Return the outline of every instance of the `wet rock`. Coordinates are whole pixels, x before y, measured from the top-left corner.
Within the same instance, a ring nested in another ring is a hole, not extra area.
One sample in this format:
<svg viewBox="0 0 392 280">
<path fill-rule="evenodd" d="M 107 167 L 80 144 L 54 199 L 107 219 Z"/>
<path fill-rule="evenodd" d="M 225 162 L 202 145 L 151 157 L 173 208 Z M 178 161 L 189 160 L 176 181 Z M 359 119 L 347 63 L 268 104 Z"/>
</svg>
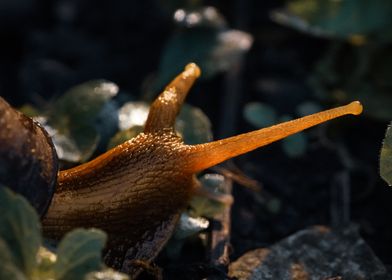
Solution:
<svg viewBox="0 0 392 280">
<path fill-rule="evenodd" d="M 357 227 L 352 225 L 348 227 L 340 229 L 332 229 L 322 226 L 314 227 L 300 231 L 290 236 L 268 249 L 258 249 L 247 253 L 231 264 L 229 268 L 229 275 L 236 278 L 252 280 L 261 279 L 265 280 L 270 279 L 277 279 L 284 280 L 293 279 L 298 280 L 323 279 L 364 279 L 385 280 L 392 279 L 387 270 L 370 248 L 360 236 Z"/>
</svg>

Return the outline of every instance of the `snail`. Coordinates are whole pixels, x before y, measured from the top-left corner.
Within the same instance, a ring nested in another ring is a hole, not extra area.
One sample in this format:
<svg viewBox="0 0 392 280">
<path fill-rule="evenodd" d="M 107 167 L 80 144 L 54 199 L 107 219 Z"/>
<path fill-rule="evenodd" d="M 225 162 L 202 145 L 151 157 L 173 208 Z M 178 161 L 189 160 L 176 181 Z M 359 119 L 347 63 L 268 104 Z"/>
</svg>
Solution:
<svg viewBox="0 0 392 280">
<path fill-rule="evenodd" d="M 44 236 L 58 240 L 67 232 L 78 227 L 94 227 L 102 229 L 108 233 L 109 243 L 104 258 L 106 263 L 112 267 L 136 276 L 133 260 L 141 260 L 148 263 L 157 255 L 173 232 L 180 213 L 186 206 L 191 197 L 200 187 L 195 174 L 222 162 L 326 121 L 348 114 L 359 115 L 363 107 L 358 101 L 339 107 L 262 129 L 207 143 L 195 145 L 186 145 L 174 130 L 175 119 L 188 92 L 202 72 L 196 64 L 190 63 L 165 89 L 152 104 L 143 132 L 131 139 L 88 162 L 58 173 L 56 190 L 48 210 L 42 221 Z"/>
</svg>

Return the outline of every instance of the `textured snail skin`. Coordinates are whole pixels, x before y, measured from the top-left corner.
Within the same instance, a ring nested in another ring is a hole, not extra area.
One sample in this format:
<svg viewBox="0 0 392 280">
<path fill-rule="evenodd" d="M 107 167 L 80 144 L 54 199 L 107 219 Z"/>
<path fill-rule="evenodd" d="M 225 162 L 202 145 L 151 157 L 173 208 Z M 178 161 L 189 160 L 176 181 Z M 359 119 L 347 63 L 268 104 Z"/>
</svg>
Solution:
<svg viewBox="0 0 392 280">
<path fill-rule="evenodd" d="M 132 260 L 143 260 L 147 262 L 154 258 L 171 235 L 179 215 L 198 186 L 195 173 L 233 157 L 240 155 L 315 125 L 346 114 L 360 114 L 362 110 L 360 103 L 356 102 L 267 128 L 212 142 L 198 145 L 185 145 L 175 132 L 173 128 L 175 120 L 186 95 L 196 79 L 200 74 L 200 70 L 196 64 L 192 63 L 186 66 L 185 70 L 173 80 L 152 104 L 144 132 L 91 161 L 71 169 L 59 172 L 56 192 L 48 211 L 43 220 L 43 229 L 46 236 L 58 239 L 71 229 L 78 227 L 95 227 L 105 230 L 109 236 L 109 242 L 105 260 L 108 265 L 134 275 L 136 270 L 132 265 Z"/>
</svg>

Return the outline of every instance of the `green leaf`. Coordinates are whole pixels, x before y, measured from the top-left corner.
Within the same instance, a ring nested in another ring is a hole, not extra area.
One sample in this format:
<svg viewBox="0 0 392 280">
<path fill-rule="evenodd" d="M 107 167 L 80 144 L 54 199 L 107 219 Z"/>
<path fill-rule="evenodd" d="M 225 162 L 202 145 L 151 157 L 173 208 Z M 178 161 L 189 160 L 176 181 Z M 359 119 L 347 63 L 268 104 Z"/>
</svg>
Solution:
<svg viewBox="0 0 392 280">
<path fill-rule="evenodd" d="M 111 82 L 103 80 L 94 80 L 75 86 L 61 96 L 55 103 L 50 113 L 51 122 L 55 123 L 56 125 L 61 124 L 68 126 L 78 124 L 77 121 L 84 123 L 89 123 L 93 122 L 105 103 L 115 96 L 118 92 L 118 86 Z"/>
<path fill-rule="evenodd" d="M 27 116 L 32 118 L 35 117 L 39 116 L 40 114 L 39 110 L 30 104 L 24 104 L 22 107 L 18 108 L 18 110 Z"/>
<path fill-rule="evenodd" d="M 8 264 L 12 264 L 14 263 L 14 259 L 10 251 L 10 250 L 4 240 L 0 238 L 0 268 L 2 264 L 3 265 Z M 1 268 L 0 270 L 1 272 Z"/>
<path fill-rule="evenodd" d="M 371 35 L 377 33 L 379 37 L 386 36 L 391 36 L 386 31 L 388 27 L 392 27 L 392 20 L 391 16 L 392 10 L 392 2 L 388 0 L 371 1 L 365 0 L 347 0 L 343 1 L 327 0 L 295 0 L 288 3 L 285 11 L 280 11 L 273 13 L 273 17 L 277 22 L 291 26 L 314 35 L 333 36 L 340 38 L 346 38 L 357 35 Z"/>
<path fill-rule="evenodd" d="M 132 101 L 124 104 L 120 109 L 118 113 L 118 126 L 120 131 L 115 134 L 110 140 L 108 144 L 108 149 L 112 148 L 118 145 L 123 143 L 128 140 L 132 139 L 144 130 L 144 126 L 148 116 L 149 110 L 149 106 L 147 103 L 139 101 Z"/>
<path fill-rule="evenodd" d="M 129 129 L 117 132 L 110 140 L 107 147 L 108 150 L 117 146 L 125 142 L 126 141 L 131 139 L 135 137 L 144 130 L 144 126 L 134 126 L 130 128 Z"/>
<path fill-rule="evenodd" d="M 296 109 L 296 113 L 301 117 L 316 113 L 322 111 L 322 109 L 320 105 L 318 103 L 310 101 L 306 101 L 298 105 Z"/>
<path fill-rule="evenodd" d="M 202 70 L 202 79 L 208 79 L 220 72 L 226 71 L 232 67 L 238 60 L 241 56 L 249 50 L 253 42 L 253 38 L 250 34 L 237 30 L 227 29 L 225 20 L 213 6 L 188 10 L 180 9 L 175 12 L 174 17 L 176 21 L 181 27 L 167 42 L 161 57 L 157 80 L 155 86 L 152 90 L 159 90 L 166 84 L 176 75 L 184 69 L 184 66 L 190 62 L 194 62 L 198 64 Z"/>
<path fill-rule="evenodd" d="M 135 126 L 144 126 L 145 123 L 147 119 L 149 111 L 149 106 L 147 103 L 138 101 L 136 102 L 128 102 L 126 103 L 120 108 L 119 113 L 119 125 L 118 125 L 120 130 L 124 130 L 129 129 Z"/>
<path fill-rule="evenodd" d="M 387 182 L 389 186 L 392 186 L 392 127 L 391 129 L 392 122 L 388 127 L 386 133 L 383 143 L 380 155 L 380 174 L 383 179 Z"/>
<path fill-rule="evenodd" d="M 268 127 L 277 123 L 277 114 L 274 108 L 271 106 L 267 104 L 258 102 L 253 102 L 246 104 L 243 114 L 244 114 L 244 118 L 251 124 L 258 128 Z"/>
<path fill-rule="evenodd" d="M 183 138 L 185 143 L 190 144 L 196 144 L 208 142 L 212 140 L 212 133 L 211 124 L 207 116 L 198 108 L 184 103 L 175 124 L 176 131 L 180 133 Z M 108 147 L 111 148 L 128 140 L 136 136 L 142 131 L 149 112 L 149 106 L 143 102 L 128 102 L 119 110 L 119 126 L 121 131 L 116 134 L 110 141 Z"/>
<path fill-rule="evenodd" d="M 180 217 L 179 221 L 173 234 L 168 243 L 165 247 L 166 254 L 168 255 L 170 259 L 179 259 L 181 256 L 182 249 L 188 237 L 193 236 L 202 231 L 208 228 L 209 224 L 208 220 L 202 217 L 192 217 L 187 212 L 183 212 Z"/>
<path fill-rule="evenodd" d="M 182 213 L 180 218 L 179 223 L 176 228 L 175 232 L 173 236 L 177 239 L 184 239 L 195 234 L 200 232 L 203 230 L 207 229 L 209 225 L 209 221 L 207 219 L 200 217 L 192 217 L 187 214 L 186 212 Z"/>
<path fill-rule="evenodd" d="M 84 279 L 87 280 L 127 280 L 130 278 L 125 274 L 121 273 L 109 268 L 101 271 L 89 273 Z"/>
<path fill-rule="evenodd" d="M 186 144 L 197 144 L 204 143 L 212 141 L 212 133 L 211 124 L 209 118 L 204 114 L 202 110 L 196 107 L 187 104 L 183 104 L 182 108 L 178 117 L 177 118 L 175 126 L 176 130 L 181 134 Z"/>
<path fill-rule="evenodd" d="M 211 199 L 206 196 L 193 196 L 189 204 L 191 208 L 192 208 L 190 212 L 193 217 L 197 217 L 201 216 L 209 218 L 213 218 L 216 214 L 221 213 L 224 209 L 226 205 L 222 202 L 218 201 L 214 199 Z M 204 191 L 214 196 L 226 196 L 226 194 L 221 190 L 225 183 L 225 177 L 219 174 L 205 174 L 200 178 L 200 182 Z"/>
<path fill-rule="evenodd" d="M 7 263 L 8 264 L 4 264 L 0 265 L 1 270 L 0 273 L 0 279 L 4 279 L 21 280 L 27 280 L 26 276 L 17 268 L 13 264 Z"/>
<path fill-rule="evenodd" d="M 102 80 L 92 81 L 76 86 L 68 91 L 56 101 L 48 115 L 48 130 L 52 130 L 53 138 L 56 148 L 59 152 L 59 158 L 68 161 L 73 162 L 86 161 L 92 154 L 96 148 L 100 137 L 95 127 L 95 122 L 106 104 L 118 93 L 118 86 L 110 82 Z"/>
<path fill-rule="evenodd" d="M 10 279 L 25 280 L 26 278 L 22 271 L 16 267 L 14 263 L 14 259 L 7 245 L 4 240 L 0 239 L 0 279 Z"/>
<path fill-rule="evenodd" d="M 355 86 L 349 87 L 345 93 L 350 100 L 360 100 L 363 105 L 365 109 L 364 114 L 376 119 L 383 120 L 392 120 L 392 95 L 389 87 L 377 87 L 374 82 L 357 82 Z"/>
<path fill-rule="evenodd" d="M 203 28 L 203 29 L 185 30 L 182 32 L 174 34 L 167 42 L 161 57 L 156 85 L 154 91 L 162 88 L 174 77 L 183 70 L 185 66 L 190 62 L 194 62 L 198 64 L 203 71 L 201 77 L 202 79 L 211 77 L 215 73 L 207 68 L 209 56 L 211 51 L 217 43 L 218 30 Z"/>
<path fill-rule="evenodd" d="M 8 248 L 16 267 L 26 275 L 30 275 L 36 265 L 36 255 L 41 243 L 40 226 L 38 215 L 33 208 L 25 198 L 12 192 L 8 188 L 0 186 L 0 238 L 4 241 Z M 8 265 L 8 271 L 12 270 Z"/>
<path fill-rule="evenodd" d="M 283 139 L 282 142 L 282 148 L 286 155 L 293 158 L 302 156 L 306 151 L 307 145 L 307 141 L 306 134 L 303 132 L 299 132 Z M 281 116 L 279 121 L 281 122 L 285 122 L 293 119 L 292 118 L 292 117 L 288 115 L 284 115 L 282 116 Z"/>
<path fill-rule="evenodd" d="M 46 248 L 42 246 L 41 246 L 37 254 L 37 263 L 38 265 L 31 276 L 31 280 L 50 280 L 55 278 L 55 276 L 53 268 L 55 263 L 57 259 L 57 255 L 50 251 Z"/>
<path fill-rule="evenodd" d="M 292 158 L 299 157 L 305 154 L 307 146 L 307 140 L 306 135 L 302 132 L 300 132 L 283 139 L 282 144 L 283 149 L 287 156 L 292 157 Z"/>
<path fill-rule="evenodd" d="M 340 43 L 335 43 L 318 63 L 314 73 L 310 81 L 310 84 L 318 98 L 330 101 L 332 100 L 337 103 L 348 102 L 359 99 L 364 106 L 364 115 L 379 120 L 388 121 L 392 119 L 392 96 L 391 91 L 392 85 L 390 77 L 392 58 L 392 54 L 388 47 L 377 44 L 370 46 L 354 47 L 348 48 Z"/>
<path fill-rule="evenodd" d="M 67 234 L 60 243 L 58 247 L 58 256 L 56 264 L 54 266 L 55 275 L 57 280 L 66 280 L 71 279 L 76 280 L 83 279 L 86 274 L 93 271 L 100 270 L 102 267 L 101 256 L 101 252 L 106 241 L 106 235 L 103 231 L 96 229 L 91 229 L 87 230 L 83 229 L 75 229 Z"/>
</svg>

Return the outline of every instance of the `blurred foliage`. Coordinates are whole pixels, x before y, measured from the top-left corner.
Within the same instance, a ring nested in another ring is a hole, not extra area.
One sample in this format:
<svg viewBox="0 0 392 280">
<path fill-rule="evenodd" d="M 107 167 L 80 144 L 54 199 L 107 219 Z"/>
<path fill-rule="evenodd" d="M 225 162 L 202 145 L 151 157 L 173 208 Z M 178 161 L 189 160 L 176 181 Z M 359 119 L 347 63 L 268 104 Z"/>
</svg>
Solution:
<svg viewBox="0 0 392 280">
<path fill-rule="evenodd" d="M 148 104 L 144 102 L 137 101 L 135 102 L 128 102 L 123 105 L 119 110 L 119 129 L 122 130 L 132 129 L 132 127 L 143 126 L 144 126 L 145 123 L 147 119 L 149 110 L 149 106 Z"/>
<path fill-rule="evenodd" d="M 179 239 L 184 239 L 188 237 L 198 233 L 208 228 L 210 222 L 206 219 L 201 217 L 192 217 L 190 216 L 185 212 L 181 214 L 181 215 L 179 223 L 173 236 L 174 238 Z"/>
<path fill-rule="evenodd" d="M 106 239 L 106 234 L 98 229 L 77 229 L 70 232 L 63 238 L 59 245 L 56 253 L 53 253 L 46 248 L 42 246 L 42 239 L 40 229 L 40 223 L 37 214 L 30 204 L 22 196 L 15 194 L 7 188 L 0 188 L 0 228 L 0 279 L 41 280 L 49 279 L 60 280 L 83 280 L 89 272 L 88 279 L 104 279 L 99 275 L 103 274 L 107 280 L 113 279 L 128 279 L 126 275 L 109 270 L 105 268 L 101 260 L 101 252 L 104 246 Z"/>
<path fill-rule="evenodd" d="M 95 126 L 96 121 L 105 104 L 118 93 L 118 86 L 108 81 L 91 81 L 72 88 L 59 98 L 50 108 L 48 115 L 48 123 L 55 131 L 53 137 L 60 158 L 72 162 L 85 161 L 91 156 L 99 142 L 100 137 Z"/>
<path fill-rule="evenodd" d="M 42 123 L 53 139 L 59 158 L 64 161 L 74 163 L 87 161 L 97 150 L 100 139 L 106 138 L 106 148 L 111 148 L 124 142 L 136 136 L 143 131 L 143 127 L 148 115 L 149 104 L 139 101 L 130 101 L 125 103 L 120 107 L 110 99 L 118 92 L 117 86 L 109 82 L 91 81 L 75 87 L 66 93 L 48 107 L 54 106 L 48 111 L 36 109 L 30 105 L 26 105 L 21 108 L 25 113 L 33 113 L 36 121 Z M 187 144 L 197 144 L 212 141 L 212 133 L 211 124 L 208 118 L 200 109 L 190 105 L 184 104 L 176 121 L 175 127 L 177 131 Z"/>
<path fill-rule="evenodd" d="M 57 152 L 59 159 L 71 163 L 83 162 L 89 159 L 96 149 L 102 136 L 113 130 L 113 126 L 117 126 L 117 121 L 113 122 L 115 113 L 117 109 L 111 102 L 112 98 L 118 94 L 118 87 L 113 83 L 102 80 L 96 80 L 77 85 L 66 92 L 56 100 L 47 104 L 46 108 L 35 108 L 28 104 L 22 107 L 21 111 L 30 116 L 42 124 L 51 136 Z"/>
<path fill-rule="evenodd" d="M 301 103 L 297 106 L 296 111 L 297 115 L 301 117 L 316 113 L 322 111 L 322 109 L 320 105 L 318 103 L 310 101 L 306 101 L 302 103 Z"/>
<path fill-rule="evenodd" d="M 270 105 L 259 102 L 253 102 L 246 104 L 246 105 L 244 109 L 244 118 L 250 123 L 255 126 L 260 128 L 265 127 L 267 127 L 276 124 L 277 118 L 277 114 L 275 109 L 271 106 Z"/>
<path fill-rule="evenodd" d="M 119 130 L 110 140 L 108 145 L 108 149 L 116 146 L 126 141 L 131 139 L 136 136 L 143 131 L 145 122 L 146 122 L 149 110 L 149 106 L 146 102 L 136 101 L 134 102 L 128 102 L 124 104 L 118 111 L 118 126 Z"/>
<path fill-rule="evenodd" d="M 271 15 L 276 22 L 289 26 L 314 36 L 319 36 L 329 39 L 330 43 L 321 59 L 317 63 L 309 82 L 317 98 L 330 101 L 343 102 L 354 100 L 359 100 L 364 104 L 365 114 L 377 120 L 388 121 L 392 120 L 392 62 L 392 53 L 391 49 L 392 39 L 392 2 L 387 0 L 374 1 L 356 0 L 343 1 L 325 0 L 295 0 L 287 2 L 284 9 L 274 11 Z M 380 155 L 380 175 L 390 185 L 392 184 L 391 169 L 391 131 L 388 127 Z"/>
<path fill-rule="evenodd" d="M 314 73 L 310 78 L 309 82 L 318 98 L 325 100 L 332 100 L 340 102 L 344 102 L 354 100 L 360 100 L 363 104 L 365 109 L 364 113 L 372 118 L 380 120 L 388 120 L 392 119 L 392 110 L 390 110 L 392 103 L 392 84 L 390 83 L 391 73 L 389 58 L 392 54 L 387 46 L 375 45 L 351 46 L 338 42 L 330 46 L 324 56 L 316 66 Z"/>
<path fill-rule="evenodd" d="M 331 40 L 330 45 L 323 56 L 316 65 L 315 70 L 309 81 L 317 97 L 323 100 L 334 101 L 340 103 L 355 100 L 361 100 L 365 109 L 364 113 L 376 119 L 385 120 L 392 120 L 392 94 L 391 75 L 392 71 L 390 62 L 392 55 L 390 46 L 392 38 L 392 2 L 387 0 L 381 1 L 359 1 L 355 0 L 345 1 L 323 0 L 296 0 L 287 2 L 285 9 L 272 12 L 272 18 L 279 23 L 298 29 L 311 35 L 324 37 Z"/>
<path fill-rule="evenodd" d="M 69 279 L 83 279 L 84 275 L 92 271 L 99 270 L 103 267 L 101 259 L 101 251 L 103 250 L 106 239 L 106 234 L 100 230 L 94 229 L 87 230 L 81 229 L 76 229 L 65 235 L 65 236 L 58 245 L 57 250 L 58 257 L 56 262 L 53 267 L 55 272 L 56 278 L 64 280 Z"/>
<path fill-rule="evenodd" d="M 233 202 L 233 196 L 224 193 L 224 187 L 227 182 L 225 176 L 218 174 L 204 174 L 199 178 L 200 184 L 200 188 L 197 195 L 194 195 L 191 199 L 188 209 L 182 213 L 178 224 L 175 231 L 166 248 L 166 254 L 173 260 L 178 259 L 181 255 L 181 250 L 187 240 L 197 237 L 197 236 L 208 228 L 210 224 L 207 218 L 212 218 L 223 211 L 226 205 Z"/>
<path fill-rule="evenodd" d="M 108 150 L 117 146 L 135 137 L 140 133 L 143 132 L 144 128 L 143 126 L 132 126 L 131 128 L 117 132 L 110 140 L 107 148 Z"/>
<path fill-rule="evenodd" d="M 15 278 L 21 272 L 26 275 L 30 275 L 32 274 L 36 264 L 36 257 L 41 241 L 39 219 L 35 211 L 29 203 L 23 197 L 15 194 L 7 188 L 3 187 L 0 190 L 0 245 L 3 247 L 0 254 L 4 260 L 1 264 L 0 274 L 4 271 L 15 272 Z M 2 279 L 6 279 L 8 278 L 0 277 Z M 11 279 L 14 277 L 10 277 L 7 279 Z"/>
<path fill-rule="evenodd" d="M 208 6 L 202 6 L 201 2 L 193 2 L 186 8 L 180 8 L 175 11 L 173 17 L 178 29 L 173 33 L 167 42 L 162 54 L 157 76 L 156 81 L 152 90 L 160 89 L 173 78 L 176 74 L 180 72 L 187 63 L 194 62 L 198 64 L 202 70 L 202 79 L 208 79 L 212 77 L 217 73 L 229 70 L 238 60 L 243 54 L 249 50 L 253 42 L 253 37 L 249 34 L 239 30 L 229 29 L 225 19 L 214 7 Z"/>
<path fill-rule="evenodd" d="M 175 128 L 177 133 L 181 136 L 186 144 L 199 144 L 208 142 L 212 140 L 212 130 L 210 121 L 201 109 L 184 103 L 176 120 Z M 111 148 L 133 138 L 143 131 L 144 125 L 147 119 L 149 108 L 149 104 L 139 101 L 127 102 L 119 109 L 119 124 L 118 124 L 120 131 L 115 134 L 111 139 L 107 148 Z"/>
<path fill-rule="evenodd" d="M 49 101 L 44 108 L 34 108 L 28 104 L 22 108 L 25 112 L 43 124 L 53 138 L 59 158 L 68 165 L 87 161 L 92 155 L 102 153 L 106 147 L 110 148 L 136 136 L 141 130 L 148 112 L 148 105 L 142 102 L 134 101 L 133 97 L 126 93 L 119 93 L 119 89 L 114 83 L 103 80 L 95 80 L 76 86 L 62 95 L 54 102 Z M 242 31 L 229 28 L 225 18 L 216 8 L 204 5 L 203 1 L 180 1 L 164 1 L 161 8 L 174 20 L 173 31 L 166 42 L 161 55 L 157 72 L 151 77 L 146 77 L 145 86 L 140 93 L 134 95 L 141 95 L 150 99 L 155 95 L 190 62 L 196 62 L 202 70 L 202 79 L 208 79 L 221 72 L 226 71 L 235 65 L 240 57 L 250 49 L 253 39 L 251 35 Z M 210 121 L 199 109 L 184 105 L 176 124 L 176 128 L 183 137 L 186 143 L 192 144 L 210 141 L 212 137 Z"/>
<path fill-rule="evenodd" d="M 373 1 L 361 0 L 347 0 L 343 1 L 329 0 L 294 0 L 288 2 L 285 9 L 281 11 L 275 11 L 273 14 L 274 19 L 279 22 L 296 28 L 302 31 L 316 35 L 346 39 L 359 40 L 353 36 L 371 37 L 382 41 L 392 39 L 391 35 L 392 21 L 391 15 L 392 11 L 392 2 L 388 0 Z"/>
<path fill-rule="evenodd" d="M 247 121 L 258 129 L 268 127 L 276 124 L 282 122 L 288 121 L 292 119 L 292 117 L 288 115 L 279 116 L 275 109 L 271 106 L 265 103 L 257 102 L 251 102 L 246 105 L 243 113 L 244 117 Z M 297 157 L 301 156 L 306 152 L 307 142 L 307 138 L 305 133 L 300 132 L 285 138 L 281 141 L 283 150 L 287 156 L 292 157 Z M 301 116 L 309 114 L 314 113 L 313 110 L 318 110 L 317 104 L 306 102 L 308 103 L 302 103 L 298 106 L 297 110 Z"/>
<path fill-rule="evenodd" d="M 104 270 L 96 272 L 92 272 L 86 275 L 84 279 L 87 280 L 128 280 L 129 278 L 126 274 L 120 273 L 112 269 L 108 268 L 104 269 Z"/>
<path fill-rule="evenodd" d="M 181 251 L 184 245 L 188 239 L 196 237 L 201 232 L 207 229 L 210 223 L 206 218 L 200 217 L 194 217 L 190 216 L 187 212 L 183 212 L 180 217 L 179 222 L 171 238 L 165 248 L 165 251 L 167 255 L 171 260 L 175 260 L 181 257 Z"/>
<path fill-rule="evenodd" d="M 182 108 L 176 120 L 175 129 L 181 136 L 186 144 L 199 144 L 209 142 L 213 140 L 211 123 L 209 119 L 201 109 L 191 105 L 187 104 L 183 104 Z"/>
<path fill-rule="evenodd" d="M 380 174 L 383 179 L 388 183 L 388 185 L 392 186 L 392 133 L 391 124 L 390 124 L 387 129 L 384 141 L 382 147 L 380 155 Z"/>
<path fill-rule="evenodd" d="M 225 177 L 219 174 L 205 174 L 200 177 L 201 188 L 200 193 L 203 195 L 193 196 L 189 204 L 190 208 L 189 214 L 193 217 L 197 217 L 204 216 L 202 217 L 212 218 L 218 213 L 223 212 L 225 205 L 224 200 L 232 200 L 232 197 L 227 197 L 223 190 L 225 183 Z"/>
<path fill-rule="evenodd" d="M 306 151 L 308 143 L 307 137 L 305 133 L 306 132 L 299 132 L 283 139 L 282 143 L 282 147 L 285 153 L 290 157 L 298 157 L 304 155 Z M 290 115 L 284 115 L 279 118 L 279 122 L 285 122 L 289 121 L 293 119 Z"/>
</svg>

